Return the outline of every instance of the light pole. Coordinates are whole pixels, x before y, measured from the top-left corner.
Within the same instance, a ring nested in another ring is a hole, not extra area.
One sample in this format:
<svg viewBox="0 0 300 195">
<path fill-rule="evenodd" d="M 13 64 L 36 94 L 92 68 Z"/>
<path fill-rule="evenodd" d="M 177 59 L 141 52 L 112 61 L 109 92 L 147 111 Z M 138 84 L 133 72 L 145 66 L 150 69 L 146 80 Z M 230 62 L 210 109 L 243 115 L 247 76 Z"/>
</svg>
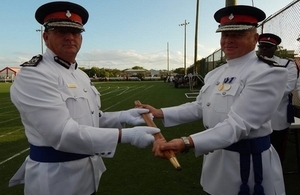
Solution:
<svg viewBox="0 0 300 195">
<path fill-rule="evenodd" d="M 169 75 L 169 42 L 167 42 L 167 75 Z"/>
<path fill-rule="evenodd" d="M 36 30 L 36 32 L 40 32 L 41 42 L 41 51 L 42 53 L 40 54 L 43 54 L 43 26 L 41 26 L 41 28 Z"/>
<path fill-rule="evenodd" d="M 197 74 L 197 68 L 196 64 L 197 60 L 197 56 L 198 42 L 198 20 L 199 16 L 198 18 L 199 12 L 199 3 L 200 5 L 199 1 L 201 0 L 197 0 L 196 7 L 196 15 L 195 30 L 195 41 L 194 56 L 194 69 L 193 74 Z"/>
<path fill-rule="evenodd" d="M 184 26 L 184 67 L 185 75 L 187 75 L 186 62 L 186 27 L 189 23 L 188 21 L 187 23 L 185 19 L 185 22 L 181 24 L 178 25 L 180 26 Z"/>
</svg>

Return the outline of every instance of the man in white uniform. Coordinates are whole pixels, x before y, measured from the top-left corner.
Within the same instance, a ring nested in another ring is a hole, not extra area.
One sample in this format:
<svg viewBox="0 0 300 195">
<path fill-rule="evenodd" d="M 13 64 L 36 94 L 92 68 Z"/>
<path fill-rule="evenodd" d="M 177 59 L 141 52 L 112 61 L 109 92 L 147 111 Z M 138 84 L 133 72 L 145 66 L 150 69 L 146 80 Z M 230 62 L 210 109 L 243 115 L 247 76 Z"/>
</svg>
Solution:
<svg viewBox="0 0 300 195">
<path fill-rule="evenodd" d="M 207 130 L 167 142 L 161 139 L 154 142 L 153 152 L 159 157 L 165 158 L 162 151 L 172 149 L 175 153 L 187 152 L 189 148 L 194 148 L 195 156 L 204 156 L 201 179 L 201 184 L 205 192 L 212 195 L 235 195 L 239 194 L 272 195 L 285 195 L 285 190 L 280 160 L 277 153 L 270 143 L 270 135 L 272 131 L 270 124 L 270 119 L 282 99 L 287 81 L 287 69 L 277 66 L 275 62 L 260 58 L 256 55 L 255 48 L 258 38 L 256 30 L 257 24 L 265 18 L 265 12 L 255 7 L 238 5 L 222 8 L 215 13 L 214 18 L 220 25 L 216 32 L 221 32 L 221 48 L 227 59 L 227 63 L 209 72 L 204 79 L 205 83 L 195 101 L 172 107 L 157 109 L 149 105 L 140 105 L 144 108 L 148 108 L 155 118 L 162 118 L 164 125 L 169 127 L 201 119 Z"/>
<path fill-rule="evenodd" d="M 276 111 L 271 119 L 271 126 L 273 130 L 271 137 L 271 143 L 274 147 L 278 153 L 280 158 L 281 162 L 283 162 L 286 148 L 287 139 L 289 132 L 289 127 L 294 118 L 293 113 L 289 111 L 288 107 L 292 105 L 292 99 L 291 92 L 295 89 L 297 80 L 297 68 L 295 62 L 291 59 L 285 59 L 274 55 L 276 50 L 277 50 L 278 46 L 281 42 L 281 38 L 274 34 L 270 33 L 264 33 L 259 35 L 258 44 L 259 42 L 258 49 L 258 54 L 272 59 L 280 65 L 284 67 L 288 70 L 288 81 L 285 87 L 285 91 L 281 101 Z"/>
<path fill-rule="evenodd" d="M 37 9 L 35 16 L 38 22 L 46 27 L 42 37 L 48 47 L 44 54 L 33 57 L 30 61 L 23 64 L 11 88 L 11 100 L 19 110 L 27 138 L 30 144 L 30 154 L 10 182 L 10 186 L 25 182 L 24 193 L 28 195 L 88 195 L 95 194 L 102 174 L 106 169 L 101 157 L 113 158 L 118 143 L 129 143 L 138 147 L 143 148 L 153 143 L 154 138 L 151 134 L 157 133 L 160 129 L 144 126 L 129 128 L 123 128 L 125 123 L 135 125 L 144 123 L 140 113 L 150 112 L 146 109 L 134 109 L 116 112 L 101 112 L 100 94 L 91 82 L 88 76 L 78 68 L 75 58 L 81 46 L 83 26 L 88 21 L 88 13 L 82 6 L 68 2 L 52 2 L 43 5 Z"/>
</svg>

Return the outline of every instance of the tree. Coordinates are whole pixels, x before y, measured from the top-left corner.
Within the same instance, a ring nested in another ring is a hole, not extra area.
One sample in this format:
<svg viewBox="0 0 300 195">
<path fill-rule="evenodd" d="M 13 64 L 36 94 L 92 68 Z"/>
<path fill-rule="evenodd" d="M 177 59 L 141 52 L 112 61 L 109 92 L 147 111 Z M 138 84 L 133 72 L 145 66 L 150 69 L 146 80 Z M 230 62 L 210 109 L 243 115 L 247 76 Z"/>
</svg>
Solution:
<svg viewBox="0 0 300 195">
<path fill-rule="evenodd" d="M 183 68 L 177 68 L 172 72 L 179 74 L 185 74 L 185 69 Z"/>
<path fill-rule="evenodd" d="M 293 59 L 295 55 L 294 52 L 289 52 L 286 48 L 285 50 L 282 46 L 278 46 L 278 49 L 276 50 L 274 55 L 275 55 L 282 58 L 291 58 Z"/>
<path fill-rule="evenodd" d="M 145 69 L 143 67 L 139 66 L 136 66 L 132 67 L 132 69 Z"/>
</svg>

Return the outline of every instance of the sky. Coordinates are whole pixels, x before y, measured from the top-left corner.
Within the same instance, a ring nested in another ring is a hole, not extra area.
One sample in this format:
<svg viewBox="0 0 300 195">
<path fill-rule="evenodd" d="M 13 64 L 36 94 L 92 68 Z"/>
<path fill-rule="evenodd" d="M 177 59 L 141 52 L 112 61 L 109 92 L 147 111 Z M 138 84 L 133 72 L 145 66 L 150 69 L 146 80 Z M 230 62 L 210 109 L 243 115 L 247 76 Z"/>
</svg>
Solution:
<svg viewBox="0 0 300 195">
<path fill-rule="evenodd" d="M 72 2 L 79 4 L 87 9 L 89 13 L 89 19 L 85 27 L 85 32 L 82 33 L 83 39 L 82 47 L 77 56 L 77 61 L 80 67 L 90 68 L 92 67 L 116 69 L 122 70 L 131 68 L 135 66 L 140 66 L 146 69 L 165 70 L 173 70 L 177 68 L 184 67 L 184 49 L 186 45 L 186 66 L 188 67 L 193 64 L 194 60 L 195 32 L 196 6 L 197 0 L 73 0 Z M 36 10 L 40 5 L 50 2 L 49 0 L 0 0 L 1 4 L 0 9 L 0 22 L 1 26 L 0 35 L 0 69 L 7 67 L 15 67 L 30 59 L 34 56 L 41 53 L 46 50 L 46 46 L 41 44 L 41 32 L 36 30 L 41 30 L 41 25 L 35 20 L 34 15 Z M 197 52 L 197 59 L 205 58 L 219 48 L 220 33 L 215 33 L 218 25 L 213 16 L 215 12 L 225 6 L 225 0 L 199 0 L 200 4 L 199 8 Z M 294 0 L 236 0 L 236 5 L 253 5 L 261 9 L 265 12 L 267 17 L 291 3 Z M 180 26 L 186 22 L 189 24 Z"/>
</svg>

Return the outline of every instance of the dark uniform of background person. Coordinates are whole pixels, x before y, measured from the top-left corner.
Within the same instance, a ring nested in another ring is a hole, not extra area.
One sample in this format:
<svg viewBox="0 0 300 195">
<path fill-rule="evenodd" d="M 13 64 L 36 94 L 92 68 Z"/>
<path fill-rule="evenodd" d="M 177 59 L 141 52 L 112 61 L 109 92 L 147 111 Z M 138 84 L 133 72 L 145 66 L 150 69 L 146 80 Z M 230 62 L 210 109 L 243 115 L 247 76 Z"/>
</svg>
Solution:
<svg viewBox="0 0 300 195">
<path fill-rule="evenodd" d="M 300 98 L 300 78 L 298 74 L 298 77 L 296 86 L 295 90 L 297 100 L 298 99 Z M 300 35 L 298 35 L 298 39 L 297 37 L 296 41 L 300 42 Z M 298 69 L 300 69 L 299 66 L 298 62 L 296 65 L 297 65 Z"/>
<path fill-rule="evenodd" d="M 114 156 L 118 143 L 130 143 L 135 146 L 143 148 L 153 143 L 154 138 L 151 134 L 159 132 L 157 128 L 144 126 L 129 128 L 122 128 L 126 124 L 135 125 L 145 123 L 140 114 L 150 111 L 146 109 L 133 109 L 116 112 L 101 112 L 100 94 L 85 73 L 79 69 L 75 59 L 82 43 L 82 33 L 84 29 L 83 25 L 87 22 L 89 14 L 86 9 L 79 5 L 69 2 L 52 2 L 43 5 L 36 10 L 35 19 L 46 28 L 42 35 L 47 47 L 45 54 L 35 56 L 29 61 L 21 65 L 22 67 L 15 79 L 10 91 L 12 101 L 19 111 L 26 135 L 30 145 L 30 154 L 17 172 L 10 181 L 10 186 L 25 182 L 24 193 L 28 195 L 92 195 L 97 191 L 101 175 L 106 169 L 101 157 L 110 158 Z"/>
<path fill-rule="evenodd" d="M 285 91 L 281 101 L 276 111 L 271 119 L 271 126 L 273 130 L 271 137 L 271 143 L 274 147 L 278 153 L 282 163 L 284 158 L 287 141 L 287 139 L 289 132 L 289 127 L 293 121 L 294 117 L 288 108 L 288 107 L 293 105 L 291 103 L 292 99 L 291 92 L 295 89 L 297 80 L 297 69 L 296 65 L 294 61 L 290 59 L 285 59 L 274 55 L 276 50 L 278 49 L 278 46 L 281 42 L 281 38 L 274 34 L 270 33 L 264 33 L 259 36 L 258 45 L 258 55 L 261 55 L 270 58 L 276 62 L 281 66 L 285 67 L 288 71 L 288 80 L 285 87 Z M 291 118 L 288 116 L 291 115 Z"/>
<path fill-rule="evenodd" d="M 195 101 L 176 106 L 158 109 L 147 104 L 139 105 L 148 108 L 155 118 L 162 118 L 164 126 L 169 127 L 202 119 L 206 130 L 184 137 L 174 139 L 169 142 L 161 138 L 154 142 L 153 152 L 156 156 L 166 158 L 161 151 L 172 149 L 175 153 L 186 152 L 193 147 L 196 157 L 204 155 L 200 182 L 205 192 L 214 195 L 231 195 L 244 194 L 267 195 L 285 195 L 285 188 L 280 160 L 276 150 L 270 145 L 270 135 L 272 131 L 270 120 L 282 98 L 287 80 L 287 68 L 276 67 L 276 62 L 257 57 L 255 49 L 259 35 L 256 28 L 259 22 L 265 19 L 265 13 L 256 7 L 238 5 L 226 7 L 219 10 L 213 16 L 220 25 L 216 32 L 221 32 L 220 46 L 226 57 L 227 63 L 211 71 L 205 76 L 203 85 Z"/>
</svg>

